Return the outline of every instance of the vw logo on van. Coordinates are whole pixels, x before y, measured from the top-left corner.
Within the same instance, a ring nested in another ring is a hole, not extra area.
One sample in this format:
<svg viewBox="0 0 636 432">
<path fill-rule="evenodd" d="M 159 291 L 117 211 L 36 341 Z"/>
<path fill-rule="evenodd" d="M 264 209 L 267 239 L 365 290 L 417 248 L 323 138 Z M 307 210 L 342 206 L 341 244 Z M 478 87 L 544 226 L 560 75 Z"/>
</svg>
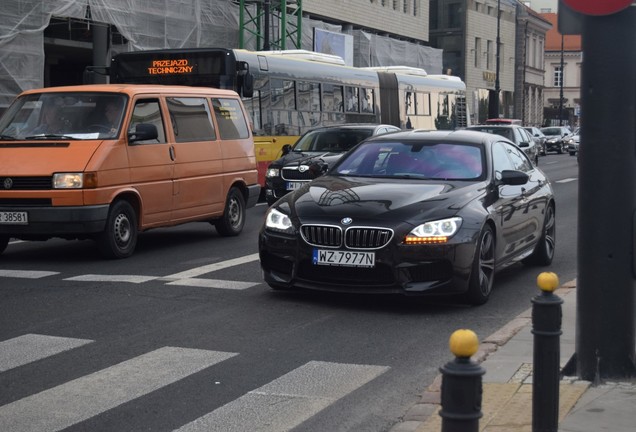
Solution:
<svg viewBox="0 0 636 432">
<path fill-rule="evenodd" d="M 8 178 L 5 178 L 3 183 L 4 189 L 11 189 L 13 186 L 13 181 L 12 179 L 7 177 Z"/>
<path fill-rule="evenodd" d="M 346 217 L 342 219 L 341 222 L 343 225 L 350 225 L 353 221 L 353 219 L 349 217 Z"/>
</svg>

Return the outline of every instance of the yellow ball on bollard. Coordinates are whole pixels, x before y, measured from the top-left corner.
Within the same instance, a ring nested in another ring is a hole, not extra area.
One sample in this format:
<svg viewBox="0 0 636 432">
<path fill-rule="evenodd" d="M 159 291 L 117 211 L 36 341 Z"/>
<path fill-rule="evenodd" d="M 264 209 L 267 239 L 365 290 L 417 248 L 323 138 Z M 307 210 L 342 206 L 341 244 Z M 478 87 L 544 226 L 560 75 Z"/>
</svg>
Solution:
<svg viewBox="0 0 636 432">
<path fill-rule="evenodd" d="M 461 357 L 468 358 L 475 354 L 478 351 L 479 343 L 476 333 L 468 329 L 459 329 L 452 333 L 449 340 L 449 347 L 451 352 L 457 357 Z"/>
<path fill-rule="evenodd" d="M 559 284 L 559 279 L 555 272 L 543 272 L 538 275 L 537 280 L 537 284 L 540 289 L 545 292 L 552 292 L 558 288 Z"/>
</svg>

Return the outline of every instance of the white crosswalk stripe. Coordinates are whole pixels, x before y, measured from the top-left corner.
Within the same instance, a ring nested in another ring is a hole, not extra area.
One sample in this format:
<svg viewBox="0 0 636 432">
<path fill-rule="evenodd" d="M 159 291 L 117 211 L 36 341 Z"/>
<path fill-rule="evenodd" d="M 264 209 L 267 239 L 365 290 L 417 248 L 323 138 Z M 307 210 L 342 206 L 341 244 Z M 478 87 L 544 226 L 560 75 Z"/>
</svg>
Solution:
<svg viewBox="0 0 636 432">
<path fill-rule="evenodd" d="M 49 432 L 61 430 L 158 389 L 236 355 L 232 353 L 171 347 L 164 347 L 105 369 L 0 407 L 0 431 L 23 432 Z"/>
<path fill-rule="evenodd" d="M 180 428 L 177 432 L 244 432 L 248 431 L 277 432 L 289 430 L 321 411 L 339 399 L 387 371 L 388 367 L 378 366 L 343 364 L 313 361 L 244 396 Z"/>
<path fill-rule="evenodd" d="M 71 349 L 93 342 L 92 340 L 78 339 L 32 334 L 28 334 L 15 338 L 0 342 L 0 372 L 6 371 Z"/>
<path fill-rule="evenodd" d="M 0 277 L 20 278 L 33 279 L 38 279 L 50 276 L 59 274 L 59 272 L 43 271 L 35 271 L 13 270 L 0 270 Z"/>
<path fill-rule="evenodd" d="M 234 353 L 188 348 L 164 347 L 10 403 L 0 407 L 0 431 L 23 432 L 54 432 L 67 428 L 176 382 L 209 367 L 238 355 Z M 246 431 L 279 432 L 292 429 L 338 400 L 386 372 L 389 368 L 384 366 L 349 364 L 312 361 L 179 428 L 178 432 L 242 432 Z M 29 334 L 0 342 L 0 372 L 94 342 L 90 340 Z"/>
</svg>

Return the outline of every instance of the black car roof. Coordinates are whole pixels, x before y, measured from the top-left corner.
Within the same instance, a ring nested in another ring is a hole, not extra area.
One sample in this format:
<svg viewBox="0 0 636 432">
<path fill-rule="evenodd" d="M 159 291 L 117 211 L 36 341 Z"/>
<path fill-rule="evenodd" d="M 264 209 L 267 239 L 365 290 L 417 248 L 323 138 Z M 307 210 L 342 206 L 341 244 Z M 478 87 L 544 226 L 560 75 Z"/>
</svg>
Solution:
<svg viewBox="0 0 636 432">
<path fill-rule="evenodd" d="M 377 141 L 399 140 L 410 141 L 431 141 L 431 142 L 443 140 L 455 142 L 472 143 L 482 143 L 494 139 L 493 135 L 486 133 L 474 130 L 461 129 L 453 131 L 449 130 L 431 130 L 417 129 L 415 130 L 402 131 L 384 135 L 375 136 L 367 139 L 366 142 Z M 505 138 L 498 136 L 498 139 Z"/>
</svg>

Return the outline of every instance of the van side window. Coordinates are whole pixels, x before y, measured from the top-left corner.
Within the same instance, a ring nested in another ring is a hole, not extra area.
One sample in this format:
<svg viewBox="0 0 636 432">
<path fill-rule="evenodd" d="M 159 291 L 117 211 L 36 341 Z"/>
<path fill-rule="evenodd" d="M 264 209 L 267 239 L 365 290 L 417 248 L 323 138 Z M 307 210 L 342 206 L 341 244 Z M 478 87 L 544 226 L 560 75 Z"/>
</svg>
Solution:
<svg viewBox="0 0 636 432">
<path fill-rule="evenodd" d="M 245 117 L 237 99 L 214 98 L 212 101 L 216 120 L 218 125 L 220 136 L 223 139 L 240 139 L 249 138 L 249 132 Z"/>
<path fill-rule="evenodd" d="M 213 126 L 208 104 L 206 98 L 188 97 L 168 97 L 166 99 L 175 137 L 176 142 L 210 141 L 216 139 L 216 135 Z"/>
<path fill-rule="evenodd" d="M 132 115 L 129 130 L 134 131 L 137 124 L 141 123 L 152 124 L 156 126 L 158 134 L 157 139 L 142 141 L 137 141 L 136 144 L 157 143 L 166 143 L 164 124 L 162 118 L 160 107 L 158 99 L 141 99 L 136 101 Z"/>
</svg>

